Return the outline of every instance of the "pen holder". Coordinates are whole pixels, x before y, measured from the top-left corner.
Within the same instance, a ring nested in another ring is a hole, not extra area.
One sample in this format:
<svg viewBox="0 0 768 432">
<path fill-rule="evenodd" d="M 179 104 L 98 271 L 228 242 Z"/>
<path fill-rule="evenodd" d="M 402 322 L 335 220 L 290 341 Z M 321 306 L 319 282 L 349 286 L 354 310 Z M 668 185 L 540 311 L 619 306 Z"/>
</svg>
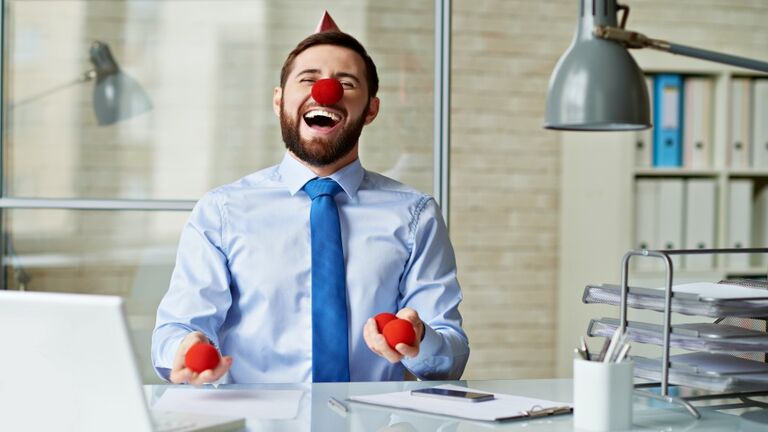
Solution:
<svg viewBox="0 0 768 432">
<path fill-rule="evenodd" d="M 633 372 L 633 362 L 627 361 L 616 363 L 605 363 L 597 361 L 588 361 L 581 359 L 574 359 L 574 425 L 576 429 L 595 431 L 616 431 L 630 429 L 632 424 Z"/>
</svg>

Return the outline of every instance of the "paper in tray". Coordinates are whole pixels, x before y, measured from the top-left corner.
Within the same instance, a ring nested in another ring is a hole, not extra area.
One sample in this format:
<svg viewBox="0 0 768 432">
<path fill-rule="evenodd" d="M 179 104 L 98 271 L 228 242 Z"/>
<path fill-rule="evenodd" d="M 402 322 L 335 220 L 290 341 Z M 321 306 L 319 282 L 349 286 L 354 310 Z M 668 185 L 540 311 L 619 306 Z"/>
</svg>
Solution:
<svg viewBox="0 0 768 432">
<path fill-rule="evenodd" d="M 673 287 L 674 295 L 671 302 L 672 312 L 690 315 L 716 317 L 728 316 L 741 317 L 755 317 L 768 316 L 768 291 L 756 288 L 750 288 L 721 284 L 687 284 Z M 664 311 L 665 293 L 664 289 L 630 287 L 627 298 L 628 306 L 632 308 Z M 602 284 L 600 285 L 586 285 L 582 299 L 584 303 L 591 303 L 619 305 L 621 298 L 621 289 L 620 285 Z M 738 294 L 733 293 L 727 294 L 728 290 L 738 290 Z M 697 289 L 691 285 L 698 285 L 705 288 Z M 711 288 L 715 285 L 723 288 Z"/>
<path fill-rule="evenodd" d="M 670 340 L 670 346 L 694 351 L 713 353 L 752 352 L 768 352 L 768 333 L 734 326 L 710 323 L 691 323 L 686 324 L 673 325 Z M 634 342 L 651 344 L 663 346 L 663 326 L 658 324 L 628 321 L 627 329 L 630 339 Z M 619 324 L 619 320 L 612 318 L 591 319 L 587 332 L 589 336 L 611 337 Z"/>
<path fill-rule="evenodd" d="M 670 358 L 669 380 L 670 384 L 696 388 L 716 392 L 739 392 L 768 391 L 768 364 L 721 354 L 694 353 L 674 356 Z M 656 381 L 661 381 L 661 360 L 636 356 L 632 356 L 635 366 L 635 377 Z"/>
<path fill-rule="evenodd" d="M 699 282 L 673 285 L 672 289 L 675 294 L 679 295 L 683 293 L 695 296 L 699 301 L 716 303 L 720 302 L 735 301 L 760 300 L 768 300 L 768 291 L 764 288 L 756 286 L 746 286 L 741 283 L 730 283 L 727 281 L 722 281 L 718 283 L 706 282 Z M 664 292 L 664 286 L 653 290 Z"/>
</svg>

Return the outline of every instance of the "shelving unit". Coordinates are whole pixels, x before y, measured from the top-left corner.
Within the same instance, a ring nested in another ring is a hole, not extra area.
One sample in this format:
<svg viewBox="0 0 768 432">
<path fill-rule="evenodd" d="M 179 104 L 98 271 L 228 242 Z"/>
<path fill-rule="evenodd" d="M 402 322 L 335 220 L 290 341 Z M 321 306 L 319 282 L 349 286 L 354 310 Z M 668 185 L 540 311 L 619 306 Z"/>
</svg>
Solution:
<svg viewBox="0 0 768 432">
<path fill-rule="evenodd" d="M 556 355 L 558 376 L 571 377 L 571 355 L 574 345 L 588 324 L 591 316 L 611 316 L 611 309 L 600 310 L 601 306 L 586 306 L 581 303 L 582 289 L 589 283 L 618 281 L 621 276 L 616 270 L 625 251 L 635 249 L 635 185 L 639 179 L 713 179 L 716 184 L 715 248 L 727 247 L 729 184 L 732 179 L 753 179 L 756 187 L 768 187 L 768 169 L 730 168 L 728 161 L 730 83 L 734 77 L 765 77 L 759 73 L 724 65 L 647 50 L 633 51 L 633 55 L 646 74 L 677 73 L 687 76 L 704 76 L 713 78 L 712 166 L 707 168 L 657 168 L 637 166 L 635 146 L 638 136 L 635 132 L 564 132 L 561 136 L 562 150 L 560 256 L 557 329 L 558 338 Z M 752 265 L 736 268 L 727 265 L 724 259 L 716 259 L 712 269 L 689 271 L 680 268 L 675 275 L 676 283 L 700 281 L 714 281 L 736 277 L 754 277 L 766 275 L 766 267 Z M 663 286 L 663 271 L 633 271 L 630 285 Z"/>
</svg>

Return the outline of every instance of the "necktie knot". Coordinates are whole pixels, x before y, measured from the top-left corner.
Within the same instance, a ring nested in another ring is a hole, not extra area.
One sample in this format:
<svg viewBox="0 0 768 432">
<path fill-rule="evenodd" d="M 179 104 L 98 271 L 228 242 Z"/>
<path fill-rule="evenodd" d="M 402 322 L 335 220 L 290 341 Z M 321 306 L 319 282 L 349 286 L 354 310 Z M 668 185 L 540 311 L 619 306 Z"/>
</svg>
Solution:
<svg viewBox="0 0 768 432">
<path fill-rule="evenodd" d="M 304 189 L 311 199 L 313 200 L 318 197 L 323 196 L 330 196 L 332 197 L 342 191 L 342 187 L 335 181 L 329 178 L 316 178 L 311 180 L 304 185 Z"/>
</svg>

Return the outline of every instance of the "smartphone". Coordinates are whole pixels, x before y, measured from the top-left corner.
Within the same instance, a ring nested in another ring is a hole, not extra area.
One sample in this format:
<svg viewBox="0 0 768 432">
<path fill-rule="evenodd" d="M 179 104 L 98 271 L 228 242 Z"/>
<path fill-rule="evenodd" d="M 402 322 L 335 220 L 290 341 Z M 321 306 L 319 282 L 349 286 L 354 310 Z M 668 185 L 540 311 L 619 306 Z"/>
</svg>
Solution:
<svg viewBox="0 0 768 432">
<path fill-rule="evenodd" d="M 423 396 L 447 399 L 456 401 L 475 402 L 480 402 L 492 400 L 494 399 L 494 395 L 490 393 L 485 393 L 438 388 L 423 388 L 425 389 L 412 390 L 410 395 L 417 396 Z"/>
</svg>

